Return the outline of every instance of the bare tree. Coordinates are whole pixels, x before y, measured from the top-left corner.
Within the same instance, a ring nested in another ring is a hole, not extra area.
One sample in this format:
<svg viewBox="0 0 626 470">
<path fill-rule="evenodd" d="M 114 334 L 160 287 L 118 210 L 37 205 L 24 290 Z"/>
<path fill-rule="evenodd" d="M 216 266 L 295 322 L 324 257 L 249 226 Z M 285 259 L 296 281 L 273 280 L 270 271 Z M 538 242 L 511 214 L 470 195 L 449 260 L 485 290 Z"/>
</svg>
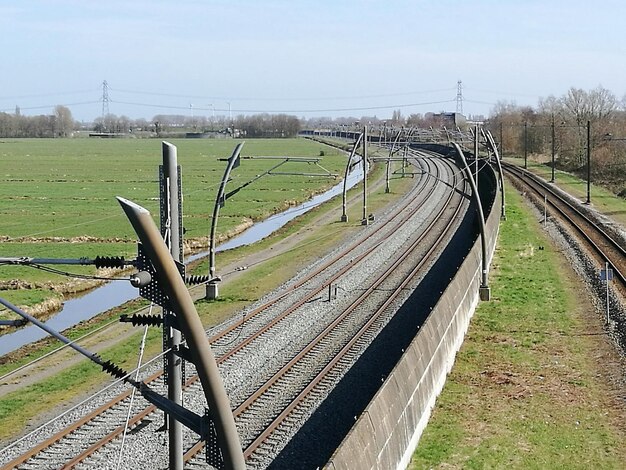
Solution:
<svg viewBox="0 0 626 470">
<path fill-rule="evenodd" d="M 66 107 L 61 105 L 57 105 L 54 109 L 54 113 L 55 135 L 61 137 L 67 137 L 73 129 L 74 124 L 71 111 Z"/>
</svg>

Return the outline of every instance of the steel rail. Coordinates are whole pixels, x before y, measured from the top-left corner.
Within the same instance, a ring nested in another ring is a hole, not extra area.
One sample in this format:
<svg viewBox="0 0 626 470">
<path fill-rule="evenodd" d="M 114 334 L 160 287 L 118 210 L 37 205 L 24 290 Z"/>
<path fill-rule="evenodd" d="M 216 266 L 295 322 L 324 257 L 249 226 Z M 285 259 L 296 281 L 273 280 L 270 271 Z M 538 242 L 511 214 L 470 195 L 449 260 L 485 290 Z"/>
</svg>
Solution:
<svg viewBox="0 0 626 470">
<path fill-rule="evenodd" d="M 504 162 L 503 167 L 508 174 L 515 176 L 539 196 L 544 196 L 547 191 L 554 197 L 546 199 L 550 205 L 584 240 L 588 244 L 601 260 L 610 263 L 616 277 L 626 290 L 626 277 L 622 267 L 626 266 L 626 249 L 597 224 L 546 183 L 543 182 L 537 177 L 510 164 Z M 593 237 L 593 233 L 597 234 L 604 248 Z"/>
<path fill-rule="evenodd" d="M 234 413 L 236 420 L 260 396 L 267 391 L 269 387 L 283 376 L 322 341 L 334 328 L 352 312 L 391 274 L 396 272 L 398 265 L 410 257 L 421 242 L 429 233 L 433 226 L 440 222 L 440 218 L 448 206 L 449 200 L 457 193 L 451 192 L 439 212 L 424 231 L 400 257 L 381 275 L 379 279 L 364 292 L 313 340 L 271 378 L 252 395 L 235 409 Z M 413 269 L 412 274 L 403 281 L 395 296 L 388 298 L 380 309 L 379 316 L 384 309 L 402 290 L 414 275 L 416 271 L 420 269 L 438 245 L 435 242 L 429 251 L 427 256 Z M 262 442 L 272 431 L 266 428 L 244 452 L 244 456 L 249 457 L 256 446 Z M 184 455 L 184 461 L 188 462 L 204 448 L 204 442 L 198 442 Z M 368 328 L 362 326 L 361 333 L 354 336 L 354 341 L 350 341 L 350 346 L 341 349 L 347 351 Z M 280 418 L 288 415 L 291 411 L 284 411 L 273 421 L 278 425 Z M 305 395 L 313 388 L 315 384 L 309 384 L 299 395 Z M 460 203 L 455 213 L 451 218 L 455 218 L 461 207 Z M 446 224 L 445 231 L 451 230 L 452 224 Z M 340 357 L 337 357 L 333 364 L 340 362 Z M 370 325 L 376 320 L 373 319 L 366 324 Z M 441 235 L 438 240 L 442 240 L 446 235 Z M 292 403 L 290 407 L 295 408 L 296 404 Z M 330 371 L 332 366 L 324 368 Z"/>
<path fill-rule="evenodd" d="M 344 346 L 291 402 L 243 452 L 247 460 L 260 446 L 298 406 L 313 389 L 320 384 L 330 372 L 365 334 L 383 314 L 387 308 L 403 291 L 406 286 L 431 258 L 433 254 L 441 245 L 446 238 L 453 224 L 446 224 L 443 232 L 439 234 L 427 251 L 396 288 L 389 295 L 382 305 L 378 307 L 363 326 L 349 340 Z M 381 275 L 379 279 L 370 286 L 335 320 L 281 370 L 266 382 L 263 387 L 236 409 L 235 416 L 237 416 L 253 403 L 261 394 L 266 393 L 272 385 L 324 339 L 342 321 L 364 303 L 371 293 L 396 271 L 398 267 L 408 259 L 411 259 L 417 249 L 421 249 L 422 242 L 432 228 L 438 223 L 451 202 L 454 192 L 451 192 L 437 215 L 430 225 Z M 454 214 L 449 219 L 454 219 L 460 211 L 462 205 L 459 201 Z"/>
</svg>

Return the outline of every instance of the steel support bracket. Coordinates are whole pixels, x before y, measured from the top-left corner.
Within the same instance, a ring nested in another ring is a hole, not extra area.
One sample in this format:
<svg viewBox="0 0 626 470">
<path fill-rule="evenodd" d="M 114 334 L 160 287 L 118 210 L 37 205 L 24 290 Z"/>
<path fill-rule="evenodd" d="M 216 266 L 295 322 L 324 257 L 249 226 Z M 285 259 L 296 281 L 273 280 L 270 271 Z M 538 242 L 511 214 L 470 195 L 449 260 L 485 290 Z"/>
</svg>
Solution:
<svg viewBox="0 0 626 470">
<path fill-rule="evenodd" d="M 206 422 L 209 418 L 208 415 L 201 416 L 192 411 L 187 409 L 180 405 L 159 394 L 143 383 L 141 383 L 139 389 L 143 397 L 158 408 L 174 418 L 181 423 L 199 435 L 202 440 L 206 440 L 207 434 L 209 427 Z"/>
<path fill-rule="evenodd" d="M 138 243 L 138 254 L 136 262 L 138 270 L 148 272 L 151 276 L 151 280 L 146 286 L 139 288 L 140 296 L 168 310 L 174 310 L 174 307 L 169 297 L 158 281 L 158 276 L 152 263 L 144 251 L 142 243 Z M 175 260 L 174 261 L 183 280 L 185 276 L 185 265 Z"/>
<path fill-rule="evenodd" d="M 192 356 L 191 353 L 190 349 L 185 346 L 181 345 L 180 345 L 173 350 L 175 354 L 184 360 L 193 363 L 191 364 L 195 364 Z"/>
</svg>

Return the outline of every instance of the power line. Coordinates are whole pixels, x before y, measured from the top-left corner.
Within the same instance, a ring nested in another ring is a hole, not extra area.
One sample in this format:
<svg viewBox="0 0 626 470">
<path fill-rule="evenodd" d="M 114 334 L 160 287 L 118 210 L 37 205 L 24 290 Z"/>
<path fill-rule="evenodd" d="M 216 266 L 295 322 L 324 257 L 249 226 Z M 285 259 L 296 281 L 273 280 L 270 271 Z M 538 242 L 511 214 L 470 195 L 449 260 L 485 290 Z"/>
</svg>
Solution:
<svg viewBox="0 0 626 470">
<path fill-rule="evenodd" d="M 80 94 L 89 93 L 93 93 L 98 90 L 94 89 L 90 89 L 88 90 L 82 90 L 62 92 L 54 92 L 35 94 L 26 95 L 4 96 L 0 97 L 0 100 L 15 100 L 19 99 L 42 98 L 56 96 L 60 96 Z"/>
<path fill-rule="evenodd" d="M 478 100 L 465 99 L 466 102 L 477 104 L 482 104 L 487 105 L 494 106 L 497 104 L 492 102 L 476 101 Z"/>
<path fill-rule="evenodd" d="M 293 98 L 275 97 L 225 97 L 211 96 L 189 95 L 154 92 L 149 92 L 137 90 L 129 90 L 113 88 L 108 88 L 119 93 L 124 93 L 142 95 L 170 97 L 177 98 L 222 101 L 228 102 L 241 101 L 270 101 L 274 102 L 295 101 L 324 101 L 347 100 L 365 99 L 382 98 L 419 95 L 444 92 L 449 92 L 455 88 L 445 88 L 441 89 L 383 94 L 364 95 L 358 96 L 312 97 L 297 97 Z"/>
<path fill-rule="evenodd" d="M 442 104 L 454 102 L 455 100 L 450 99 L 446 100 L 414 103 L 396 104 L 376 106 L 351 107 L 339 108 L 305 109 L 234 109 L 230 110 L 226 109 L 215 108 L 215 111 L 228 111 L 244 113 L 280 113 L 303 114 L 310 113 L 333 112 L 360 111 L 367 111 L 387 109 L 393 109 Z M 145 103 L 118 101 L 110 100 L 113 102 L 126 105 L 135 106 L 157 108 L 183 110 L 188 110 L 189 106 L 175 105 L 169 105 Z M 214 108 L 195 108 L 201 110 L 208 110 Z"/>
<path fill-rule="evenodd" d="M 60 105 L 68 107 L 75 106 L 90 105 L 100 103 L 100 101 L 86 101 L 88 102 L 65 103 L 58 104 L 60 103 L 45 105 L 26 107 L 19 106 L 21 111 L 31 110 L 48 109 L 54 109 L 56 106 Z M 3 108 L 0 112 L 13 112 L 16 108 Z"/>
<path fill-rule="evenodd" d="M 496 95 L 514 96 L 521 97 L 533 98 L 537 99 L 538 97 L 537 95 L 517 93 L 508 91 L 485 90 L 478 89 L 469 87 L 471 88 L 466 87 L 465 89 L 471 91 L 478 93 L 482 93 Z"/>
</svg>

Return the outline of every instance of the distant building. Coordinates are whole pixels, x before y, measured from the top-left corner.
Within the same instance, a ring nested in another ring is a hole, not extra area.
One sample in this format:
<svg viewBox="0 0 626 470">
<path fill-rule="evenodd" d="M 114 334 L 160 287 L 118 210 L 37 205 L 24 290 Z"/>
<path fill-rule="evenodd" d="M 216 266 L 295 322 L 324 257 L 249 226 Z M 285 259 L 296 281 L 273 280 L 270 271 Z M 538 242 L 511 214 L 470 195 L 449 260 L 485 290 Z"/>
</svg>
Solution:
<svg viewBox="0 0 626 470">
<path fill-rule="evenodd" d="M 467 123 L 465 116 L 459 113 L 453 112 L 444 112 L 440 113 L 427 113 L 424 118 L 428 121 L 434 122 L 440 127 L 445 127 L 449 129 L 463 128 Z"/>
</svg>

